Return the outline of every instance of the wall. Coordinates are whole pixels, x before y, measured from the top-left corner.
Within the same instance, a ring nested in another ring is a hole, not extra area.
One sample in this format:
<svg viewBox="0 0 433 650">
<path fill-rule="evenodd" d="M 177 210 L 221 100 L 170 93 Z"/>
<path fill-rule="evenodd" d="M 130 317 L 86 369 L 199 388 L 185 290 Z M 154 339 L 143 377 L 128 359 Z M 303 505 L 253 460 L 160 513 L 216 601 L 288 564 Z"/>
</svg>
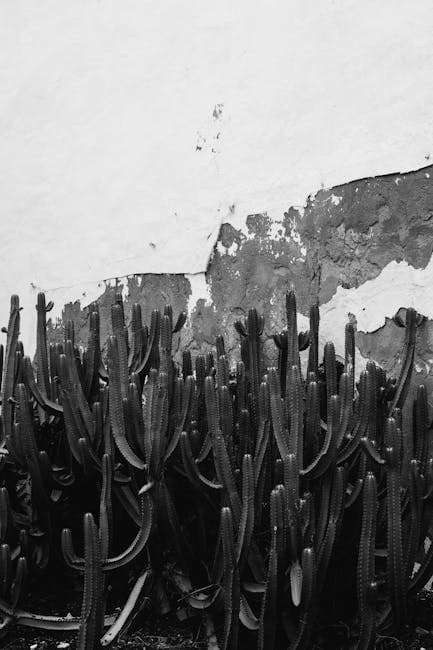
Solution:
<svg viewBox="0 0 433 650">
<path fill-rule="evenodd" d="M 397 173 L 391 182 L 402 190 L 408 172 L 428 164 L 432 152 L 431 73 L 432 65 L 431 28 L 433 5 L 422 0 L 414 8 L 410 2 L 283 2 L 148 2 L 128 0 L 121 4 L 109 1 L 4 0 L 0 7 L 0 318 L 6 325 L 10 293 L 19 293 L 24 307 L 22 334 L 27 352 L 34 351 L 36 293 L 44 289 L 56 305 L 53 317 L 60 316 L 63 303 L 80 299 L 83 306 L 105 292 L 105 279 L 128 276 L 131 294 L 141 289 L 138 273 L 188 274 L 164 279 L 179 305 L 188 299 L 191 311 L 201 297 L 198 313 L 215 309 L 225 318 L 217 285 L 234 265 L 240 273 L 247 251 L 267 250 L 268 266 L 248 272 L 262 281 L 272 267 L 282 288 L 296 268 L 315 268 L 311 252 L 320 253 L 321 277 L 320 293 L 328 322 L 355 314 L 360 332 L 374 332 L 398 307 L 409 302 L 421 310 L 432 311 L 425 294 L 431 278 L 428 230 L 423 232 L 416 188 L 410 180 L 412 203 L 409 212 L 405 195 L 395 204 L 381 204 L 382 180 L 378 184 L 368 226 L 363 219 L 368 190 L 358 212 L 350 195 L 353 179 Z M 328 215 L 332 239 L 307 238 L 319 223 L 326 233 Z M 278 243 L 285 261 L 277 269 L 268 261 Z M 374 354 L 372 338 L 358 336 L 360 352 Z M 225 222 L 207 278 L 204 273 L 220 231 Z M 398 226 L 400 244 L 385 235 Z M 415 177 L 429 187 L 428 169 Z M 405 292 L 391 291 L 398 278 Z M 258 295 L 251 290 L 244 304 Z M 418 243 L 422 250 L 422 260 L 416 257 Z M 191 329 L 198 335 L 200 319 Z M 313 211 L 319 222 L 307 220 Z M 343 186 L 327 193 L 324 188 Z"/>
<path fill-rule="evenodd" d="M 291 285 L 296 289 L 298 312 L 298 329 L 307 330 L 309 326 L 308 314 L 311 303 L 318 298 L 320 305 L 320 348 L 330 339 L 334 342 L 338 356 L 344 360 L 344 326 L 350 320 L 356 327 L 356 375 L 364 368 L 366 359 L 374 359 L 393 375 L 399 373 L 405 330 L 396 325 L 392 318 L 399 312 L 404 318 L 404 307 L 414 307 L 426 318 L 418 328 L 413 387 L 425 382 L 433 392 L 433 303 L 430 296 L 433 283 L 433 166 L 415 172 L 361 180 L 320 191 L 308 200 L 305 210 L 289 209 L 279 221 L 271 219 L 265 212 L 247 217 L 245 232 L 228 223 L 223 224 L 202 286 L 202 277 L 170 274 L 132 276 L 119 285 L 124 289 L 126 315 L 129 320 L 132 304 L 137 301 L 142 305 L 145 322 L 149 322 L 152 309 L 172 303 L 175 314 L 182 310 L 189 310 L 189 320 L 180 337 L 176 338 L 177 349 L 190 349 L 193 355 L 214 349 L 216 336 L 223 332 L 227 349 L 233 363 L 239 358 L 239 336 L 234 329 L 234 321 L 245 318 L 249 308 L 255 307 L 265 316 L 264 351 L 268 365 L 276 365 L 277 351 L 272 337 L 286 326 L 284 295 Z M 88 311 L 77 301 L 66 306 L 62 317 L 74 320 L 79 343 L 87 343 Z M 115 286 L 107 287 L 99 299 L 102 316 L 102 341 L 110 334 L 110 307 L 114 300 Z M 63 341 L 63 323 L 51 327 L 50 335 L 53 340 Z"/>
</svg>

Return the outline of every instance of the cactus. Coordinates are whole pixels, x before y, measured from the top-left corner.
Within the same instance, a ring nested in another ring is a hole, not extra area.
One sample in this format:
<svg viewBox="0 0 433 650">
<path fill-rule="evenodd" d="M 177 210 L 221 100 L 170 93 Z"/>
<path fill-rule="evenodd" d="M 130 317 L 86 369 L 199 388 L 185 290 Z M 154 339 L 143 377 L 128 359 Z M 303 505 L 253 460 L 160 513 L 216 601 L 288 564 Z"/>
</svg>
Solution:
<svg viewBox="0 0 433 650">
<path fill-rule="evenodd" d="M 240 586 L 233 531 L 233 524 L 231 511 L 229 507 L 223 507 L 221 510 L 221 530 L 224 562 L 223 577 L 224 611 L 224 627 L 222 641 L 222 650 L 235 650 L 238 646 L 238 628 L 240 601 Z"/>
<path fill-rule="evenodd" d="M 255 309 L 250 309 L 246 320 L 243 324 L 241 321 L 236 321 L 235 327 L 239 334 L 248 341 L 248 356 L 249 378 L 251 386 L 251 391 L 254 399 L 258 401 L 259 388 L 261 380 L 262 367 L 261 366 L 261 343 L 260 338 L 263 332 L 264 326 L 264 317 L 259 315 Z"/>
<path fill-rule="evenodd" d="M 45 294 L 43 293 L 39 293 L 37 299 L 36 312 L 37 310 L 37 336 L 36 355 L 37 377 L 37 381 L 39 389 L 46 397 L 50 398 L 50 385 L 49 378 L 48 355 L 46 328 L 46 315 L 53 307 L 52 300 L 46 305 Z"/>
<path fill-rule="evenodd" d="M 292 289 L 286 297 L 287 329 L 273 337 L 279 351 L 278 368 L 264 369 L 260 347 L 264 321 L 252 308 L 245 321 L 235 323 L 241 338 L 241 359 L 234 375 L 223 336 L 217 335 L 215 352 L 192 358 L 191 351 L 179 349 L 180 365 L 174 353 L 173 336 L 186 322 L 182 312 L 174 326 L 172 307 L 152 311 L 149 330 L 143 323 L 140 305 L 133 305 L 128 333 L 121 293 L 117 290 L 111 311 L 113 335 L 107 341 L 107 370 L 101 353 L 99 310 L 95 302 L 88 307 L 89 336 L 85 348 L 76 346 L 73 321 L 66 323 L 64 344 L 48 344 L 46 336 L 46 305 L 43 293 L 38 296 L 36 372 L 19 339 L 19 301 L 13 296 L 4 361 L 0 349 L 3 443 L 0 449 L 0 606 L 6 621 L 25 621 L 37 625 L 66 625 L 65 621 L 42 619 L 20 611 L 18 605 L 35 573 L 48 571 L 56 554 L 56 532 L 64 526 L 66 516 L 83 520 L 84 554 L 75 553 L 71 529 L 63 529 L 61 544 L 65 563 L 83 575 L 85 582 L 78 648 L 110 643 L 132 620 L 145 590 L 152 599 L 172 584 L 191 608 L 206 610 L 207 620 L 214 619 L 222 648 L 235 648 L 240 644 L 261 648 L 310 648 L 327 617 L 339 615 L 338 589 L 345 588 L 359 606 L 345 622 L 359 621 L 358 649 L 373 647 L 377 632 L 399 634 L 409 617 L 416 596 L 433 573 L 433 546 L 424 550 L 433 514 L 433 473 L 428 396 L 424 386 L 419 386 L 413 406 L 413 442 L 401 410 L 407 399 L 415 352 L 416 330 L 423 320 L 412 309 L 406 311 L 405 342 L 400 376 L 395 380 L 370 360 L 355 386 L 355 334 L 353 324 L 346 324 L 344 366 L 337 361 L 333 343 L 325 344 L 322 367 L 318 365 L 319 311 L 317 301 L 310 309 L 310 331 L 297 333 L 296 297 Z M 127 566 L 134 585 L 121 613 L 101 641 L 103 613 L 111 573 Z M 307 379 L 301 375 L 300 352 L 309 346 Z M 122 526 L 124 519 L 138 528 L 127 538 Z M 346 577 L 357 568 L 356 594 Z"/>
<path fill-rule="evenodd" d="M 13 421 L 13 403 L 15 379 L 15 355 L 17 347 L 20 325 L 20 313 L 19 300 L 18 296 L 14 295 L 11 297 L 10 316 L 7 330 L 7 337 L 3 368 L 3 373 L 1 385 L 1 414 L 2 430 L 0 433 L 2 437 L 0 441 L 3 445 L 5 438 L 12 435 Z"/>
<path fill-rule="evenodd" d="M 81 621 L 77 641 L 77 646 L 78 650 L 94 650 L 95 647 L 99 647 L 99 641 L 102 634 L 103 616 L 101 592 L 102 582 L 101 559 L 101 545 L 97 528 L 91 513 L 86 513 L 83 519 L 85 559 L 84 584 L 84 591 L 81 615 Z"/>
<path fill-rule="evenodd" d="M 375 596 L 377 589 L 375 573 L 375 560 L 374 555 L 376 535 L 377 495 L 376 477 L 370 471 L 365 478 L 363 490 L 362 524 L 359 547 L 357 573 L 357 585 L 360 626 L 360 632 L 357 650 L 369 650 L 373 645 L 375 637 Z"/>
</svg>

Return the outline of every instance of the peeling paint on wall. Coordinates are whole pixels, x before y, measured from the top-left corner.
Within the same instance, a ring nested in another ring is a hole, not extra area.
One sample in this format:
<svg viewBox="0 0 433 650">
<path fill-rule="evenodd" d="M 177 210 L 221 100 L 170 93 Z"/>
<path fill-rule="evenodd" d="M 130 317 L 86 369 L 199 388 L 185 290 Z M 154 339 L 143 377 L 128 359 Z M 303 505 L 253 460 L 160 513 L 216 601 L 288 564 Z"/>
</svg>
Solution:
<svg viewBox="0 0 433 650">
<path fill-rule="evenodd" d="M 75 297 L 92 300 L 102 279 L 137 273 L 204 273 L 222 222 L 246 234 L 245 216 L 267 212 L 276 242 L 286 209 L 303 243 L 308 241 L 309 207 L 303 217 L 304 198 L 318 189 L 359 178 L 398 171 L 391 181 L 396 189 L 407 185 L 405 171 L 420 167 L 429 159 L 432 127 L 431 108 L 433 51 L 430 46 L 433 11 L 430 0 L 419 0 L 414 11 L 411 4 L 322 0 L 319 11 L 301 0 L 260 3 L 204 0 L 190 7 L 186 22 L 182 5 L 174 0 L 155 3 L 127 0 L 126 8 L 111 0 L 101 2 L 44 0 L 38 3 L 0 2 L 0 304 L 0 323 L 7 324 L 9 295 L 19 292 L 24 308 L 23 337 L 30 352 L 33 337 L 35 291 L 29 283 L 53 293 L 58 305 Z M 376 216 L 365 231 L 335 229 L 329 219 L 336 242 L 323 242 L 322 303 L 331 298 L 339 281 L 339 255 L 348 243 L 356 250 L 361 241 L 374 243 L 387 227 L 390 206 L 377 197 Z M 338 210 L 363 223 L 363 217 L 348 206 L 349 192 L 336 188 L 315 198 L 315 211 Z M 415 267 L 418 247 L 428 248 L 428 234 L 408 230 L 399 230 L 400 238 L 413 242 L 413 254 L 401 257 L 401 240 L 390 241 L 388 261 L 404 259 Z M 369 279 L 383 268 L 383 250 L 378 258 L 373 246 L 368 252 L 369 269 L 360 258 L 344 279 L 349 287 Z M 294 264 L 309 256 L 309 248 L 292 242 Z M 362 195 L 364 188 L 357 184 L 353 194 Z M 323 228 L 311 224 L 323 240 Z"/>
</svg>

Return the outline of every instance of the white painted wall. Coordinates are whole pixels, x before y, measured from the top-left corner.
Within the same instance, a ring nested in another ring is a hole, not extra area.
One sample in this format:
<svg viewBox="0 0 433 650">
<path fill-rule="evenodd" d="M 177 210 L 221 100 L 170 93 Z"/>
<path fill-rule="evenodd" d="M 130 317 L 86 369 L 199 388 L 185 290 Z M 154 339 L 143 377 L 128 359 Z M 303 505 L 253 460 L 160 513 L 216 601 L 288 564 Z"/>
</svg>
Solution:
<svg viewBox="0 0 433 650">
<path fill-rule="evenodd" d="M 36 291 L 45 289 L 59 310 L 66 300 L 82 297 L 85 303 L 99 294 L 98 280 L 142 272 L 175 272 L 196 273 L 204 271 L 221 222 L 229 220 L 239 227 L 248 213 L 266 211 L 277 219 L 289 205 L 303 205 L 307 195 L 321 188 L 366 176 L 423 167 L 433 153 L 432 72 L 433 66 L 433 5 L 430 0 L 407 1 L 255 0 L 186 1 L 172 0 L 2 0 L 0 7 L 0 322 L 7 323 L 9 294 L 19 292 L 23 305 L 23 336 L 27 351 L 31 351 L 34 329 Z"/>
</svg>

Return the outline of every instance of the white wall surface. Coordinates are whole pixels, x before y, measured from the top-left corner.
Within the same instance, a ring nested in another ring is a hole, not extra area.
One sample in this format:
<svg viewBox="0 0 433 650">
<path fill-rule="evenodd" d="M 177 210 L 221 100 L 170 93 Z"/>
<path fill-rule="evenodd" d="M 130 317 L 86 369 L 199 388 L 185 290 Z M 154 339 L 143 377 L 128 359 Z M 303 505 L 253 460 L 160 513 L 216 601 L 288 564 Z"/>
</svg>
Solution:
<svg viewBox="0 0 433 650">
<path fill-rule="evenodd" d="M 65 301 L 81 297 L 84 305 L 103 291 L 97 281 L 140 272 L 203 272 L 222 221 L 243 225 L 247 214 L 264 211 L 278 219 L 289 205 L 303 206 L 308 193 L 358 178 L 420 168 L 433 156 L 433 3 L 429 0 L 408 1 L 254 0 L 187 1 L 171 0 L 1 0 L 0 11 L 0 324 L 7 324 L 9 294 L 19 292 L 23 306 L 23 338 L 28 353 L 33 348 L 36 292 L 44 289 L 59 311 Z M 381 301 L 382 311 L 387 309 L 385 296 Z"/>
</svg>

